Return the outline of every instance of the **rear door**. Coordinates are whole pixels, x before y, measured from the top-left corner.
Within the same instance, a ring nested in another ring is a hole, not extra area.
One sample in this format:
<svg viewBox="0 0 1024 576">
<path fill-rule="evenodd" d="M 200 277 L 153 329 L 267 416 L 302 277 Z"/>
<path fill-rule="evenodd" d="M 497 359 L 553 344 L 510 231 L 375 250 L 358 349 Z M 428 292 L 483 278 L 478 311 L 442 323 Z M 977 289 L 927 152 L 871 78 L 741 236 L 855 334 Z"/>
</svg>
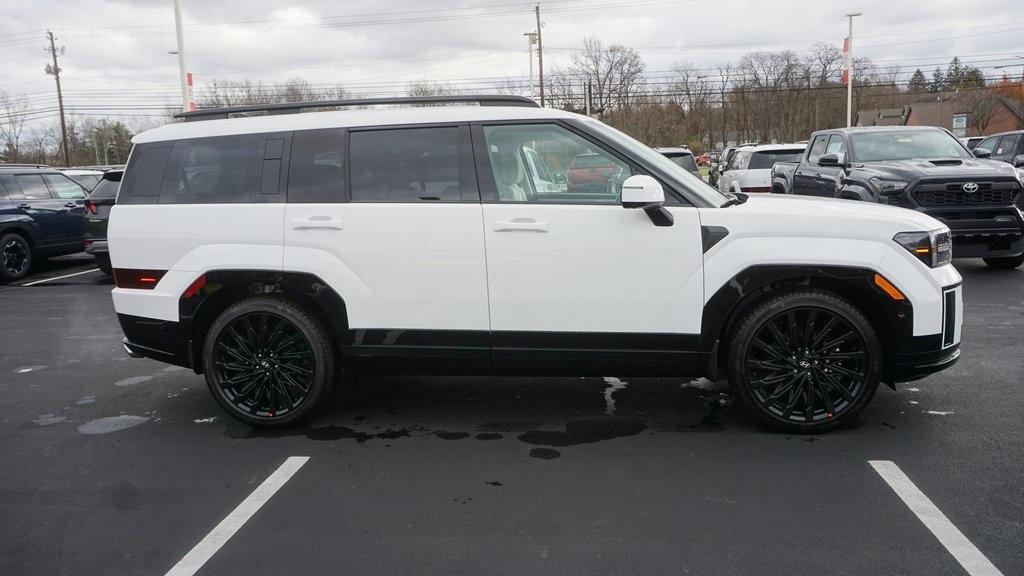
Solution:
<svg viewBox="0 0 1024 576">
<path fill-rule="evenodd" d="M 464 353 L 478 360 L 480 367 L 486 368 L 489 323 L 481 209 L 467 125 L 448 124 L 429 126 L 315 130 L 294 132 L 289 172 L 285 230 L 284 269 L 316 274 L 345 298 L 350 329 L 351 359 L 361 355 L 422 355 L 425 362 L 436 356 Z"/>
</svg>

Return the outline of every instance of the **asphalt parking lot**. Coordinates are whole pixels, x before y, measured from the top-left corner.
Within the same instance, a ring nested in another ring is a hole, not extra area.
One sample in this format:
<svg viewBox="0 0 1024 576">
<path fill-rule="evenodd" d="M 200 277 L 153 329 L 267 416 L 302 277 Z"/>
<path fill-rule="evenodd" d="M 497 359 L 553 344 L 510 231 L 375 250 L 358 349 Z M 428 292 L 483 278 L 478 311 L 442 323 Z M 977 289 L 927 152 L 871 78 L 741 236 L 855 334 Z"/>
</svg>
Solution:
<svg viewBox="0 0 1024 576">
<path fill-rule="evenodd" d="M 27 281 L 0 287 L 0 455 L 0 556 L 5 574 L 167 574 L 177 563 L 178 574 L 288 574 L 1024 574 L 1024 391 L 1024 271 L 991 271 L 978 261 L 957 261 L 964 278 L 965 319 L 962 361 L 952 369 L 895 391 L 883 387 L 856 425 L 823 436 L 793 436 L 768 432 L 705 380 L 589 378 L 360 377 L 334 395 L 327 410 L 306 428 L 263 434 L 226 419 L 208 393 L 202 378 L 184 370 L 125 356 L 109 296 L 112 283 L 80 255 L 44 264 Z M 998 571 L 967 571 L 868 462 L 892 461 Z M 262 489 L 266 503 L 238 522 L 240 503 Z M 276 493 L 257 486 L 276 473 Z"/>
</svg>

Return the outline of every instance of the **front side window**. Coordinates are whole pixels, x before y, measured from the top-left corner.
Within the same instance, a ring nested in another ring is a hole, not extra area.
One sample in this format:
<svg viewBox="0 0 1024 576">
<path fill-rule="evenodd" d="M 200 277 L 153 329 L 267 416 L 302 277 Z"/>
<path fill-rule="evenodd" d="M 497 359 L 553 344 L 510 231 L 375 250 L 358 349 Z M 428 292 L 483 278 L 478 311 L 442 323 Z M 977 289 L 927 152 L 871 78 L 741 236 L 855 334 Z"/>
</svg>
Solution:
<svg viewBox="0 0 1024 576">
<path fill-rule="evenodd" d="M 851 134 L 853 148 L 858 162 L 917 159 L 971 158 L 972 156 L 955 137 L 942 130 L 908 130 L 904 131 L 870 131 Z"/>
<path fill-rule="evenodd" d="M 478 201 L 476 191 L 471 182 L 468 144 L 464 142 L 459 127 L 420 128 L 360 131 L 350 132 L 350 177 L 352 202 L 396 202 L 405 203 Z"/>
<path fill-rule="evenodd" d="M 633 173 L 629 165 L 590 141 L 558 125 L 545 124 L 541 125 L 484 126 L 483 132 L 498 201 L 503 202 L 599 204 L 620 203 L 622 182 Z"/>
<path fill-rule="evenodd" d="M 792 150 L 775 150 L 755 152 L 751 157 L 748 166 L 749 169 L 771 169 L 776 162 L 798 162 L 803 154 L 803 149 L 794 149 Z"/>
<path fill-rule="evenodd" d="M 840 134 L 833 134 L 829 139 L 825 154 L 845 154 L 846 150 L 845 140 Z"/>
<path fill-rule="evenodd" d="M 189 204 L 198 203 L 230 203 L 249 202 L 251 198 L 249 187 L 249 172 L 252 165 L 257 139 L 256 135 L 243 135 L 205 138 L 179 141 L 174 146 L 160 193 L 160 202 Z"/>
<path fill-rule="evenodd" d="M 37 174 L 31 174 L 29 175 L 17 175 L 16 178 L 20 186 L 23 198 L 29 200 L 34 200 L 51 199 L 50 193 L 41 175 Z"/>
<path fill-rule="evenodd" d="M 48 174 L 43 176 L 58 198 L 63 199 L 84 199 L 87 195 L 84 189 L 78 184 L 66 176 L 53 174 Z"/>
<path fill-rule="evenodd" d="M 992 155 L 995 158 L 1001 160 L 1010 160 L 1015 154 L 1020 139 L 1020 135 L 1013 134 L 1015 135 L 1007 135 L 1002 137 Z"/>
<path fill-rule="evenodd" d="M 817 162 L 818 158 L 825 153 L 825 150 L 827 145 L 828 135 L 819 135 L 814 138 L 808 157 L 808 162 L 813 163 Z"/>
<path fill-rule="evenodd" d="M 996 136 L 985 139 L 975 146 L 974 150 L 980 149 L 984 149 L 994 154 L 1000 137 Z"/>
</svg>

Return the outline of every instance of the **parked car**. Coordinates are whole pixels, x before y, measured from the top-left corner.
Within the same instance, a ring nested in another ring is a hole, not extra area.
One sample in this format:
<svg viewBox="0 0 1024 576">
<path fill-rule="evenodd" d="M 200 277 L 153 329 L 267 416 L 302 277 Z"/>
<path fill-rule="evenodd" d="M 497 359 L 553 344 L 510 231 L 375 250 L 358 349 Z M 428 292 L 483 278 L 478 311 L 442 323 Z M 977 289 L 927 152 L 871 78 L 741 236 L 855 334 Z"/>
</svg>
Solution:
<svg viewBox="0 0 1024 576">
<path fill-rule="evenodd" d="M 97 267 L 105 274 L 112 274 L 107 239 L 107 228 L 110 210 L 115 203 L 117 194 L 123 174 L 123 169 L 116 169 L 106 171 L 85 202 L 85 237 L 84 244 L 86 253 L 94 256 Z"/>
<path fill-rule="evenodd" d="M 721 175 L 728 165 L 735 153 L 736 147 L 727 147 L 722 152 L 718 162 L 710 167 L 707 183 L 713 187 L 717 187 Z"/>
<path fill-rule="evenodd" d="M 1003 163 L 975 157 L 983 150 L 980 144 L 973 155 L 946 129 L 930 127 L 883 126 L 838 129 L 815 132 L 805 156 L 798 162 L 775 164 L 772 181 L 794 194 L 858 200 L 904 207 L 928 214 L 952 229 L 954 257 L 982 257 L 990 267 L 1015 269 L 1024 263 L 1024 197 L 1021 180 L 1013 167 Z M 1006 150 L 1004 158 L 1013 157 Z"/>
<path fill-rule="evenodd" d="M 959 138 L 960 142 L 969 150 L 974 150 L 980 142 L 986 138 L 982 136 L 976 136 L 974 137 L 967 137 Z"/>
<path fill-rule="evenodd" d="M 773 191 L 772 184 L 772 168 L 776 162 L 785 162 L 798 160 L 807 146 L 796 144 L 772 144 L 744 147 L 737 149 L 727 170 L 721 174 L 718 184 L 719 189 L 724 192 L 761 193 L 769 193 Z"/>
<path fill-rule="evenodd" d="M 0 165 L 0 251 L 3 257 L 3 264 L 0 268 L 0 280 L 10 281 L 19 279 L 27 275 L 34 259 L 81 252 L 83 248 L 83 215 L 86 192 L 80 185 L 56 170 L 23 165 Z"/>
<path fill-rule="evenodd" d="M 186 121 L 138 134 L 107 228 L 116 288 L 111 292 L 129 353 L 189 367 L 205 376 L 213 396 L 231 416 L 255 426 L 285 426 L 306 417 L 326 397 L 339 371 L 595 375 L 702 375 L 725 378 L 750 409 L 768 424 L 789 430 L 825 430 L 855 417 L 868 404 L 879 382 L 893 384 L 943 369 L 958 360 L 962 318 L 961 277 L 949 263 L 949 229 L 926 214 L 864 203 L 842 203 L 773 195 L 722 194 L 652 149 L 590 117 L 538 106 L 526 98 L 491 95 L 280 104 L 182 113 Z M 530 148 L 550 167 L 598 165 L 603 183 L 589 192 L 536 190 L 523 161 Z M 397 106 L 287 115 L 316 106 L 464 102 L 469 99 L 486 106 Z M 269 115 L 208 121 L 244 111 L 267 111 Z"/>
<path fill-rule="evenodd" d="M 697 177 L 701 177 L 700 172 L 693 154 L 689 149 L 683 148 L 674 148 L 656 148 L 655 150 L 671 160 Z"/>
<path fill-rule="evenodd" d="M 1024 167 L 1024 130 L 1006 132 L 987 137 L 974 148 L 975 156 L 982 158 L 988 158 L 1008 163 L 1018 168 Z"/>
<path fill-rule="evenodd" d="M 75 168 L 62 168 L 58 170 L 73 180 L 84 188 L 87 192 L 92 190 L 104 174 L 103 170 Z"/>
</svg>

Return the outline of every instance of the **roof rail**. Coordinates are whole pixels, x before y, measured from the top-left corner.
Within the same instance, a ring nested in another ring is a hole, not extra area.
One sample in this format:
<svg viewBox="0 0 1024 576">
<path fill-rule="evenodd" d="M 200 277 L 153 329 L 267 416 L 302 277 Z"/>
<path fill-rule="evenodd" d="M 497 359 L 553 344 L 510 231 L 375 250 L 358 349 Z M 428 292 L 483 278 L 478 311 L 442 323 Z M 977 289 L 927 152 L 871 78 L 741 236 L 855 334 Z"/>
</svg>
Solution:
<svg viewBox="0 0 1024 576">
<path fill-rule="evenodd" d="M 50 166 L 46 164 L 26 163 L 0 163 L 0 168 L 49 168 Z"/>
<path fill-rule="evenodd" d="M 321 108 L 363 106 L 395 104 L 431 104 L 476 103 L 482 106 L 540 107 L 535 101 L 527 97 L 504 95 L 450 95 L 441 96 L 388 97 L 278 103 L 206 109 L 177 113 L 174 117 L 188 121 L 222 119 L 227 119 L 236 114 L 244 114 L 262 112 L 268 115 L 293 114 L 309 109 Z"/>
</svg>

